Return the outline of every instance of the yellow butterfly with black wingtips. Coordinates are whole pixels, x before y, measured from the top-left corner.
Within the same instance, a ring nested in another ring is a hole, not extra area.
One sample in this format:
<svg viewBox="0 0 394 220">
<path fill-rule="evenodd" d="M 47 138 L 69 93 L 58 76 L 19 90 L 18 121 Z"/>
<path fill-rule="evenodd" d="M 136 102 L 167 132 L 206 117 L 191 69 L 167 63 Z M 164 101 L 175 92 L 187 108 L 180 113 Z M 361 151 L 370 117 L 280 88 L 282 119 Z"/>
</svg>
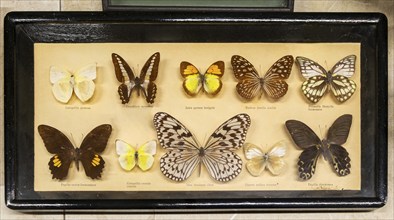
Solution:
<svg viewBox="0 0 394 220">
<path fill-rule="evenodd" d="M 180 65 L 180 72 L 183 78 L 185 78 L 183 83 L 183 87 L 186 93 L 191 96 L 196 96 L 202 88 L 208 95 L 213 96 L 219 93 L 222 87 L 222 83 L 220 79 L 224 73 L 224 61 L 218 61 L 209 66 L 209 67 L 204 74 L 200 73 L 196 67 L 192 64 L 188 62 L 184 61 Z"/>
</svg>

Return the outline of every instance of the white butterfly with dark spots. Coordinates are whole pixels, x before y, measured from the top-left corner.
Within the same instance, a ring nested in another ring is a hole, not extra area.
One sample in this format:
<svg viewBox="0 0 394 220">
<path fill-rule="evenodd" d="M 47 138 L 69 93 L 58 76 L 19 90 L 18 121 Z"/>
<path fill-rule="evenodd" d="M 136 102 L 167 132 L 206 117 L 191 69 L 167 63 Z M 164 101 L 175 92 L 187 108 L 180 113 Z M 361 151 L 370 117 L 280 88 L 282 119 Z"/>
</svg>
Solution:
<svg viewBox="0 0 394 220">
<path fill-rule="evenodd" d="M 218 181 L 225 182 L 232 180 L 239 175 L 242 169 L 242 160 L 234 151 L 240 148 L 244 143 L 248 129 L 251 123 L 250 118 L 247 114 L 239 114 L 231 118 L 218 127 L 209 138 L 204 146 L 200 145 L 198 141 L 188 129 L 181 123 L 169 114 L 163 112 L 155 113 L 153 121 L 157 132 L 158 138 L 162 147 L 169 151 L 161 157 L 160 164 L 161 172 L 168 178 L 175 181 L 184 181 L 191 175 L 198 165 L 201 173 L 201 164 L 203 164 L 213 178 Z"/>
<path fill-rule="evenodd" d="M 328 131 L 327 138 L 322 140 L 314 133 L 312 129 L 302 122 L 295 120 L 288 120 L 285 124 L 295 144 L 303 150 L 303 151 L 299 157 L 298 165 L 299 177 L 304 180 L 310 179 L 315 173 L 317 161 L 321 154 L 323 155 L 324 159 L 330 163 L 332 167 L 339 176 L 345 176 L 349 174 L 351 166 L 350 161 L 349 154 L 346 149 L 342 146 L 347 140 L 352 122 L 352 115 L 346 114 L 336 119 Z"/>
<path fill-rule="evenodd" d="M 317 103 L 323 96 L 327 91 L 327 90 L 331 90 L 333 94 L 338 101 L 342 103 L 348 100 L 355 92 L 357 86 L 355 82 L 349 79 L 355 72 L 355 67 L 356 55 L 350 55 L 337 62 L 334 66 L 330 71 L 326 71 L 322 66 L 315 62 L 307 58 L 303 57 L 296 57 L 297 62 L 300 68 L 301 73 L 303 77 L 307 79 L 302 85 L 302 91 L 306 98 L 313 103 Z"/>
</svg>

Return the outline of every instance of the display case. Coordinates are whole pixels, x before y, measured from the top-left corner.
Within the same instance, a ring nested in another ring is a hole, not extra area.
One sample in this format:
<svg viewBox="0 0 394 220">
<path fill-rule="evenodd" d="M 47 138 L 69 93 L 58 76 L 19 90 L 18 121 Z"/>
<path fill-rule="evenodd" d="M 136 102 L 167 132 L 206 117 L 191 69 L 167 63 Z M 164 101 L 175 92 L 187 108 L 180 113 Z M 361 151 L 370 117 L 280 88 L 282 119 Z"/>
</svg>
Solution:
<svg viewBox="0 0 394 220">
<path fill-rule="evenodd" d="M 6 205 L 12 209 L 29 210 L 94 209 L 104 211 L 157 212 L 192 211 L 238 211 L 332 209 L 340 210 L 371 209 L 384 206 L 387 196 L 387 21 L 383 14 L 347 14 L 309 13 L 283 14 L 197 12 L 192 14 L 183 12 L 45 13 L 9 13 L 5 19 L 5 164 Z"/>
</svg>

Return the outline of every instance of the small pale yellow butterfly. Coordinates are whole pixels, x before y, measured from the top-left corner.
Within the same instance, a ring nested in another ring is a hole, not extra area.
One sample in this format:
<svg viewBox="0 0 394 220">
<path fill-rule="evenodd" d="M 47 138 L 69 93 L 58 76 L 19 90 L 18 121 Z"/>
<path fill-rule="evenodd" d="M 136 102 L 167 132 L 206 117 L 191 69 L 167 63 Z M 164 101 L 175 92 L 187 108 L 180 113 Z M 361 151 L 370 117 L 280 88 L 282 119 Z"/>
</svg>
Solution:
<svg viewBox="0 0 394 220">
<path fill-rule="evenodd" d="M 115 142 L 117 154 L 120 156 L 118 160 L 120 164 L 123 169 L 129 171 L 134 168 L 137 163 L 141 170 L 145 171 L 149 170 L 152 166 L 154 161 L 154 157 L 153 157 L 156 153 L 156 140 L 149 141 L 142 145 L 138 147 L 133 146 L 119 139 Z"/>
<path fill-rule="evenodd" d="M 188 62 L 183 61 L 180 65 L 180 73 L 185 79 L 183 83 L 183 87 L 186 93 L 191 96 L 196 96 L 202 88 L 207 94 L 212 96 L 216 95 L 220 91 L 222 87 L 222 83 L 220 79 L 224 73 L 224 61 L 218 61 L 209 66 L 209 67 L 204 74 L 201 74 L 196 67 L 192 64 Z"/>
<path fill-rule="evenodd" d="M 248 160 L 246 164 L 246 167 L 250 174 L 254 176 L 260 176 L 263 171 L 267 168 L 273 175 L 278 175 L 282 173 L 286 168 L 286 164 L 283 159 L 286 153 L 286 146 L 284 142 L 278 142 L 270 149 L 268 153 L 264 153 L 260 148 L 253 144 L 247 143 L 244 146 L 244 151 L 245 155 Z"/>
<path fill-rule="evenodd" d="M 50 66 L 50 81 L 53 85 L 52 90 L 54 96 L 59 102 L 66 103 L 70 100 L 73 92 L 74 92 L 79 99 L 83 102 L 87 101 L 93 96 L 95 88 L 94 80 L 96 79 L 96 63 L 92 63 L 86 66 L 85 66 L 74 72 L 70 72 L 64 69 L 54 66 Z"/>
</svg>

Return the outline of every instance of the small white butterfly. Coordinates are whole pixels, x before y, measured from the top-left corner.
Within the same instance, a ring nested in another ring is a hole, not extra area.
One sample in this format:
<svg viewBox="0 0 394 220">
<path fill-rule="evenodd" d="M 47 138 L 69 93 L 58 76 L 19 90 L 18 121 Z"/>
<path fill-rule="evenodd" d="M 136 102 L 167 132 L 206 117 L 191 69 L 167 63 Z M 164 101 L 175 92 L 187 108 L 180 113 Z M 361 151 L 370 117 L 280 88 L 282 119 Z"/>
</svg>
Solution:
<svg viewBox="0 0 394 220">
<path fill-rule="evenodd" d="M 149 170 L 152 166 L 154 161 L 154 157 L 153 157 L 156 153 L 156 141 L 152 140 L 147 142 L 139 147 L 133 146 L 123 141 L 118 139 L 115 143 L 116 147 L 116 151 L 119 156 L 118 160 L 120 164 L 123 169 L 129 171 L 133 169 L 137 164 L 143 172 Z"/>
<path fill-rule="evenodd" d="M 96 77 L 96 63 L 93 63 L 81 68 L 73 73 L 55 66 L 50 66 L 50 82 L 53 84 L 52 89 L 53 94 L 58 101 L 64 103 L 68 103 L 74 90 L 76 95 L 82 102 L 86 102 L 94 95 L 95 85 L 93 81 Z"/>
<path fill-rule="evenodd" d="M 246 164 L 246 167 L 250 174 L 254 176 L 260 176 L 263 171 L 267 168 L 273 175 L 278 175 L 282 173 L 286 168 L 286 164 L 283 158 L 285 156 L 287 148 L 284 142 L 278 142 L 265 154 L 260 148 L 255 145 L 247 142 L 244 146 L 244 151 L 245 155 L 248 160 Z"/>
</svg>

